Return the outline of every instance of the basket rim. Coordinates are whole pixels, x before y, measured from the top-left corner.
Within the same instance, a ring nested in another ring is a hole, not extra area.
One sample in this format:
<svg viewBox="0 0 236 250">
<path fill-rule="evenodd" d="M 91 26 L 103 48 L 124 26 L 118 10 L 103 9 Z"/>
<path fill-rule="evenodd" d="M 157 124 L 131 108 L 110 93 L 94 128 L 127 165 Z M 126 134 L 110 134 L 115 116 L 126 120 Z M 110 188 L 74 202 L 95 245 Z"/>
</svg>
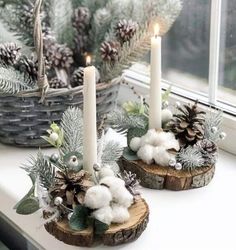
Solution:
<svg viewBox="0 0 236 250">
<path fill-rule="evenodd" d="M 71 88 L 63 88 L 57 89 L 49 88 L 49 89 L 46 93 L 45 98 L 49 97 L 64 96 L 69 95 L 73 96 L 83 92 L 83 86 L 77 86 L 79 87 Z M 23 98 L 32 97 L 41 97 L 41 93 L 39 89 L 34 89 L 36 90 L 28 90 L 16 93 L 17 94 L 8 94 L 0 93 L 0 98 L 1 96 L 6 97 L 12 97 L 10 96 L 19 97 L 25 97 Z M 96 84 L 96 90 L 100 90 L 99 91 L 107 88 L 108 87 L 112 87 L 120 83 L 122 78 L 120 77 L 118 77 L 112 80 L 107 83 L 105 82 Z"/>
</svg>

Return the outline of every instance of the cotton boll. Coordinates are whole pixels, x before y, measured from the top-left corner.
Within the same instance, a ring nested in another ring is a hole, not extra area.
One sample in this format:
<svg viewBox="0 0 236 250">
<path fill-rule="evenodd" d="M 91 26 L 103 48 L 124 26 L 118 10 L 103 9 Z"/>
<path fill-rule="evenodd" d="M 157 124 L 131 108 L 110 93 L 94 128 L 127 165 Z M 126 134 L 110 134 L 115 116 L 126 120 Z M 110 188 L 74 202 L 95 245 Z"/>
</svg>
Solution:
<svg viewBox="0 0 236 250">
<path fill-rule="evenodd" d="M 130 144 L 131 145 L 129 145 L 132 151 L 137 152 L 139 149 L 141 145 L 141 138 L 137 137 L 135 137 L 131 139 Z"/>
<path fill-rule="evenodd" d="M 158 137 L 157 131 L 154 129 L 150 129 L 145 135 L 141 137 L 141 147 L 147 145 L 147 144 L 152 145 L 153 145 L 156 140 L 157 140 L 157 135 Z"/>
<path fill-rule="evenodd" d="M 130 216 L 129 212 L 127 208 L 114 203 L 112 205 L 112 215 L 113 217 L 112 222 L 115 223 L 123 223 L 129 220 Z"/>
<path fill-rule="evenodd" d="M 109 205 L 112 199 L 112 196 L 110 191 L 107 187 L 99 185 L 97 185 L 88 189 L 85 195 L 84 203 L 85 205 L 86 206 L 92 209 L 98 209 Z"/>
<path fill-rule="evenodd" d="M 100 185 L 106 185 L 109 189 L 112 195 L 112 199 L 117 203 L 126 207 L 129 207 L 133 202 L 133 197 L 130 193 L 126 188 L 125 186 L 125 182 L 121 179 L 117 177 L 105 177 L 100 181 Z"/>
<path fill-rule="evenodd" d="M 110 167 L 106 166 L 102 167 L 100 171 L 98 173 L 99 179 L 101 179 L 107 176 L 115 176 L 114 172 L 113 171 Z"/>
<path fill-rule="evenodd" d="M 163 144 L 162 146 L 166 149 L 175 149 L 177 151 L 181 150 L 180 149 L 180 145 L 178 139 L 177 141 L 173 133 L 169 132 L 168 133 L 164 133 L 166 134 L 165 137 L 166 135 L 166 140 Z"/>
<path fill-rule="evenodd" d="M 92 214 L 93 217 L 98 220 L 106 224 L 110 225 L 112 221 L 113 217 L 113 212 L 110 206 L 107 206 L 103 207 L 94 211 Z"/>
<path fill-rule="evenodd" d="M 154 159 L 156 164 L 162 166 L 169 166 L 169 161 L 174 157 L 169 153 L 168 153 L 164 147 L 156 147 L 153 151 L 153 157 Z"/>
<path fill-rule="evenodd" d="M 173 116 L 172 112 L 168 109 L 163 109 L 162 112 L 162 123 L 166 124 L 167 123 L 171 120 Z"/>
<path fill-rule="evenodd" d="M 153 162 L 153 149 L 154 147 L 148 144 L 143 146 L 142 146 L 137 153 L 137 156 L 145 162 L 145 163 L 150 164 Z"/>
</svg>

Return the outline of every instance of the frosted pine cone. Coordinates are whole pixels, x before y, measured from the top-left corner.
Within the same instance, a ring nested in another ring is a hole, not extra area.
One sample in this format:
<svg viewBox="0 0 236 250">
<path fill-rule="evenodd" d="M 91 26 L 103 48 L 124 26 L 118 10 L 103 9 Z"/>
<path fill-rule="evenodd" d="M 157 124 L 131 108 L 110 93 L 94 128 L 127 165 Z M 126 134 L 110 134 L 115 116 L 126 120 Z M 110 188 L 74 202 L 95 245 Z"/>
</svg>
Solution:
<svg viewBox="0 0 236 250">
<path fill-rule="evenodd" d="M 74 28 L 80 33 L 82 31 L 86 30 L 88 25 L 89 25 L 91 17 L 90 10 L 88 8 L 84 7 L 80 7 L 76 9 L 75 8 L 74 15 L 72 23 Z"/>
<path fill-rule="evenodd" d="M 115 42 L 110 41 L 108 42 L 107 43 L 106 41 L 102 43 L 100 50 L 102 59 L 107 62 L 115 63 L 119 58 L 119 45 Z"/>
<path fill-rule="evenodd" d="M 135 34 L 138 28 L 138 23 L 131 20 L 128 21 L 124 19 L 118 22 L 115 28 L 116 36 L 118 40 L 122 42 L 122 43 L 127 42 L 131 40 Z"/>
<path fill-rule="evenodd" d="M 75 70 L 72 76 L 71 81 L 71 86 L 74 87 L 80 86 L 83 85 L 84 77 L 84 67 L 80 67 L 76 70 Z M 100 80 L 100 74 L 98 70 L 97 69 L 96 67 L 96 82 L 97 84 Z"/>
<path fill-rule="evenodd" d="M 3 43 L 5 44 L 0 44 L 0 62 L 7 65 L 13 65 L 16 61 L 20 55 L 20 52 L 19 52 L 21 48 L 19 47 L 14 43 Z"/>
<path fill-rule="evenodd" d="M 54 78 L 52 78 L 49 82 L 50 89 L 51 88 L 57 89 L 62 88 L 66 88 L 67 86 L 68 85 L 61 80 L 56 77 Z"/>
<path fill-rule="evenodd" d="M 37 62 L 33 61 L 33 59 L 31 59 L 25 56 L 22 56 L 17 62 L 15 65 L 15 68 L 20 71 L 25 73 L 25 72 L 33 79 L 31 80 L 35 80 L 37 79 L 37 75 L 38 67 Z"/>
</svg>

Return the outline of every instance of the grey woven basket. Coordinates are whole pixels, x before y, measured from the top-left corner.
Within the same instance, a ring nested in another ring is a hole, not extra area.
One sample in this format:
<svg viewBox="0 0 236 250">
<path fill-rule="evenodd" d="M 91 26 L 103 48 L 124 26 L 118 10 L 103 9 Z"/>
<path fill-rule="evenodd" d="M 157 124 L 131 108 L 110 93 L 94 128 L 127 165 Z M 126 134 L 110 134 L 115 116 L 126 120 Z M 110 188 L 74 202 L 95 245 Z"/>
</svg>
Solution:
<svg viewBox="0 0 236 250">
<path fill-rule="evenodd" d="M 45 135 L 47 130 L 52 122 L 59 123 L 62 117 L 63 112 L 70 106 L 75 106 L 83 108 L 83 100 L 82 87 L 78 87 L 71 89 L 59 89 L 57 90 L 51 89 L 47 92 L 45 100 L 43 104 L 39 103 L 40 97 L 40 92 L 36 93 L 29 93 L 25 92 L 22 96 L 0 96 L 0 142 L 17 146 L 26 147 L 43 147 L 50 146 L 40 136 Z M 97 84 L 97 109 L 98 123 L 102 119 L 104 115 L 113 109 L 116 103 L 119 87 L 119 79 L 111 83 L 103 84 Z"/>
</svg>

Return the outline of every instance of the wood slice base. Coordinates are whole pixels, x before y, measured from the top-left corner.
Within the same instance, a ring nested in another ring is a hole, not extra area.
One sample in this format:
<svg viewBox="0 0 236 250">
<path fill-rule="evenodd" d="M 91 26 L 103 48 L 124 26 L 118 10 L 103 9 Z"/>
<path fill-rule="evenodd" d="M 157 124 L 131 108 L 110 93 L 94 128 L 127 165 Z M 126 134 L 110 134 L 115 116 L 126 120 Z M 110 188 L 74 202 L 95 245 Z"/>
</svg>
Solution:
<svg viewBox="0 0 236 250">
<path fill-rule="evenodd" d="M 144 161 L 139 160 L 133 161 L 129 161 L 124 158 L 122 158 L 120 162 L 121 168 L 127 171 L 130 171 L 136 174 L 138 179 L 142 182 L 140 184 L 145 187 L 153 189 L 165 189 L 177 191 L 198 188 L 208 185 L 212 179 L 214 175 L 215 170 L 215 166 L 205 167 L 193 170 L 176 170 L 170 167 L 162 167 L 154 164 L 148 165 L 143 162 Z"/>
<path fill-rule="evenodd" d="M 139 199 L 135 204 L 131 206 L 129 210 L 130 214 L 130 218 L 128 222 L 121 224 L 112 224 L 108 230 L 100 237 L 99 241 L 105 245 L 109 245 L 112 246 L 130 242 L 138 238 L 146 228 L 149 218 L 149 209 L 147 204 L 144 199 Z M 45 224 L 45 229 L 59 240 L 67 244 L 71 245 L 87 247 L 91 247 L 95 242 L 95 237 L 94 232 L 92 227 L 80 232 L 75 231 L 69 228 L 68 221 L 66 220 L 62 220 L 54 223 L 54 221 L 47 224 Z"/>
</svg>

